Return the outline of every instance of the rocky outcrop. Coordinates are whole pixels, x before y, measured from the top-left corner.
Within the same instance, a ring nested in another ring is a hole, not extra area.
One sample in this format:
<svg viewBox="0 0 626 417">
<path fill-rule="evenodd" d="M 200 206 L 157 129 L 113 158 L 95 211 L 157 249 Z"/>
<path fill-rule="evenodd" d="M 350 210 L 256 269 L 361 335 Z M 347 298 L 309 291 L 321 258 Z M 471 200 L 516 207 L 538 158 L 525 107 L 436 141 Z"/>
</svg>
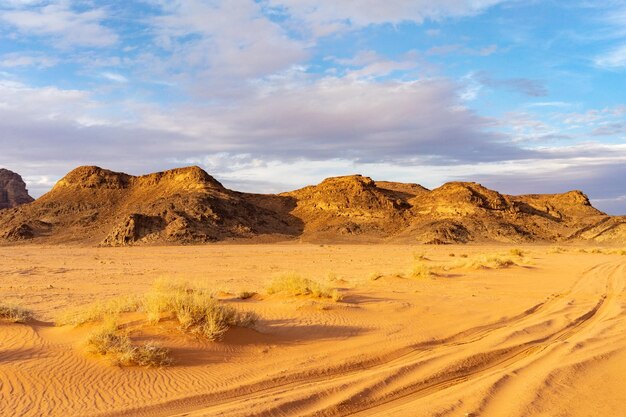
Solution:
<svg viewBox="0 0 626 417">
<path fill-rule="evenodd" d="M 277 195 L 248 194 L 229 190 L 199 167 L 188 167 L 140 176 L 134 176 L 87 165 L 73 170 L 57 183 L 49 193 L 32 203 L 0 211 L 0 242 L 76 243 L 107 246 L 162 244 L 189 244 L 242 239 L 268 242 L 289 239 L 318 242 L 393 242 L 439 244 L 479 242 L 541 242 L 586 241 L 626 243 L 626 219 L 607 215 L 594 208 L 582 191 L 572 191 L 562 194 L 514 196 L 506 195 L 472 182 L 450 182 L 430 191 L 417 184 L 375 181 L 368 177 L 356 175 L 329 178 L 316 185 Z"/>
<path fill-rule="evenodd" d="M 29 203 L 34 200 L 28 193 L 25 183 L 19 174 L 0 167 L 0 209 L 12 208 L 20 205 Z"/>
<path fill-rule="evenodd" d="M 306 187 L 283 195 L 291 197 L 297 202 L 292 214 L 301 219 L 305 225 L 304 234 L 313 238 L 327 239 L 357 236 L 376 238 L 382 238 L 392 235 L 407 225 L 405 214 L 411 208 L 405 197 L 413 194 L 403 193 L 390 188 L 384 189 L 379 187 L 371 178 L 357 175 L 328 178 L 318 185 Z"/>
<path fill-rule="evenodd" d="M 20 207 L 5 215 L 0 215 L 0 238 L 13 241 L 22 240 L 70 243 L 74 242 L 106 246 L 117 246 L 166 243 L 185 244 L 264 236 L 284 239 L 301 233 L 300 222 L 288 213 L 292 206 L 289 198 L 276 196 L 256 197 L 228 190 L 199 167 L 182 168 L 141 176 L 135 176 L 86 165 L 73 170 L 57 183 L 52 190 L 32 204 Z"/>
</svg>

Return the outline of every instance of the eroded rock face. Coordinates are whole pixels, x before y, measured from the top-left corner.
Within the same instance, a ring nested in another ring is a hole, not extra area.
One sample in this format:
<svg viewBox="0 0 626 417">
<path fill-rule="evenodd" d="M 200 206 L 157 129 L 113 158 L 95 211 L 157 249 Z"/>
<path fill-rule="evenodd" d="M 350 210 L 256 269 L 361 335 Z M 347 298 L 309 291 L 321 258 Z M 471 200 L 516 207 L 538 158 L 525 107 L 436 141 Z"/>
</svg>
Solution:
<svg viewBox="0 0 626 417">
<path fill-rule="evenodd" d="M 292 239 L 313 242 L 386 242 L 436 244 L 495 242 L 553 242 L 587 240 L 616 243 L 626 242 L 626 218 L 611 217 L 595 209 L 584 194 L 578 191 L 547 195 L 505 195 L 473 182 L 451 182 L 432 190 L 413 183 L 378 182 L 360 175 L 353 175 L 329 178 L 316 185 L 277 195 L 248 194 L 229 190 L 199 167 L 187 167 L 139 176 L 135 176 L 91 166 L 84 166 L 71 171 L 48 193 L 32 203 L 0 211 L 0 245 L 4 242 L 76 243 L 109 246 L 164 244 L 191 244 L 240 239 L 260 239 L 265 242 Z M 0 202 L 6 207 L 32 201 L 19 175 L 1 169 L 0 190 L 4 190 Z"/>
<path fill-rule="evenodd" d="M 6 169 L 0 168 L 0 209 L 12 208 L 20 205 L 32 202 L 34 200 L 28 193 L 25 183 L 19 174 Z"/>
</svg>

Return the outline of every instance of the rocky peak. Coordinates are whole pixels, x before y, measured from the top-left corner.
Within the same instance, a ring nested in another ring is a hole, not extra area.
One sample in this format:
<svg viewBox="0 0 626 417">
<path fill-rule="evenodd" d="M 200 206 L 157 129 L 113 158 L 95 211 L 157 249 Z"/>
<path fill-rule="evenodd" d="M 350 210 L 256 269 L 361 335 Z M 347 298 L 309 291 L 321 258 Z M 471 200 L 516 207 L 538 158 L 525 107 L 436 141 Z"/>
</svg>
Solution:
<svg viewBox="0 0 626 417">
<path fill-rule="evenodd" d="M 198 166 L 191 166 L 189 167 L 179 168 L 151 174 L 138 177 L 134 177 L 134 185 L 140 187 L 153 187 L 151 186 L 168 187 L 188 191 L 198 190 L 215 189 L 224 190 L 223 185 Z"/>
<path fill-rule="evenodd" d="M 221 184 L 199 167 L 195 166 L 175 169 L 136 177 L 128 174 L 107 170 L 96 166 L 81 166 L 71 171 L 55 185 L 54 190 L 67 189 L 101 189 L 116 190 L 132 188 L 141 189 L 148 189 L 156 187 L 164 189 L 177 189 L 182 191 L 203 190 L 210 188 L 224 189 Z"/>
<path fill-rule="evenodd" d="M 25 183 L 19 174 L 6 169 L 0 168 L 0 209 L 11 208 L 23 204 L 29 203 L 34 200 L 28 193 Z"/>
<path fill-rule="evenodd" d="M 71 171 L 54 186 L 54 189 L 70 188 L 87 189 L 121 189 L 128 188 L 132 177 L 129 175 L 108 170 L 95 166 L 81 166 Z"/>
</svg>

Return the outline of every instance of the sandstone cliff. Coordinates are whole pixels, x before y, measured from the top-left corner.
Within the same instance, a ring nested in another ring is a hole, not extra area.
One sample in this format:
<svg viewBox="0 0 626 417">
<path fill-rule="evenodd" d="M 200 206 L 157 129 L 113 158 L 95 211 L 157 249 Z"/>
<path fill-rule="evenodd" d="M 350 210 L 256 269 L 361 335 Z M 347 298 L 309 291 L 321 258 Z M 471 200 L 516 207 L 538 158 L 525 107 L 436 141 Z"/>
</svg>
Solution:
<svg viewBox="0 0 626 417">
<path fill-rule="evenodd" d="M 51 191 L 33 203 L 0 211 L 0 242 L 71 243 L 112 246 L 147 244 L 187 244 L 229 240 L 270 241 L 298 239 L 319 242 L 403 242 L 436 244 L 482 242 L 562 242 L 588 240 L 600 242 L 626 243 L 626 219 L 607 215 L 592 207 L 587 197 L 578 190 L 562 194 L 513 196 L 505 195 L 472 182 L 451 182 L 432 190 L 413 184 L 376 181 L 360 175 L 329 178 L 317 185 L 278 195 L 249 194 L 229 190 L 200 168 L 191 167 L 140 176 L 133 176 L 96 167 L 78 167 L 60 180 Z"/>
<path fill-rule="evenodd" d="M 32 202 L 33 198 L 28 194 L 28 190 L 26 189 L 26 185 L 21 176 L 16 173 L 0 167 L 0 209 L 12 208 L 24 204 Z"/>
</svg>

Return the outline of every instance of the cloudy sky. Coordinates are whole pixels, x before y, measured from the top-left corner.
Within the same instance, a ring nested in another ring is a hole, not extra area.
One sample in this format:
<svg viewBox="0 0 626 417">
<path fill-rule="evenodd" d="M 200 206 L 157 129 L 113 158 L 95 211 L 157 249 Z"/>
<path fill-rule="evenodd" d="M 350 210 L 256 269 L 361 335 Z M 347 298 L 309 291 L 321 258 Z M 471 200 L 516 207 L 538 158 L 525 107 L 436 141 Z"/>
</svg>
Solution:
<svg viewBox="0 0 626 417">
<path fill-rule="evenodd" d="M 137 0 L 133 1 L 67 0 L 0 0 L 0 166 L 22 173 L 35 197 L 45 193 L 55 181 L 77 165 L 96 165 L 133 174 L 142 174 L 196 163 L 232 189 L 262 192 L 282 191 L 317 182 L 328 176 L 360 173 L 379 179 L 419 183 L 432 188 L 451 180 L 475 181 L 509 194 L 552 192 L 583 189 L 597 206 L 613 214 L 626 214 L 626 1 L 550 0 Z"/>
</svg>

